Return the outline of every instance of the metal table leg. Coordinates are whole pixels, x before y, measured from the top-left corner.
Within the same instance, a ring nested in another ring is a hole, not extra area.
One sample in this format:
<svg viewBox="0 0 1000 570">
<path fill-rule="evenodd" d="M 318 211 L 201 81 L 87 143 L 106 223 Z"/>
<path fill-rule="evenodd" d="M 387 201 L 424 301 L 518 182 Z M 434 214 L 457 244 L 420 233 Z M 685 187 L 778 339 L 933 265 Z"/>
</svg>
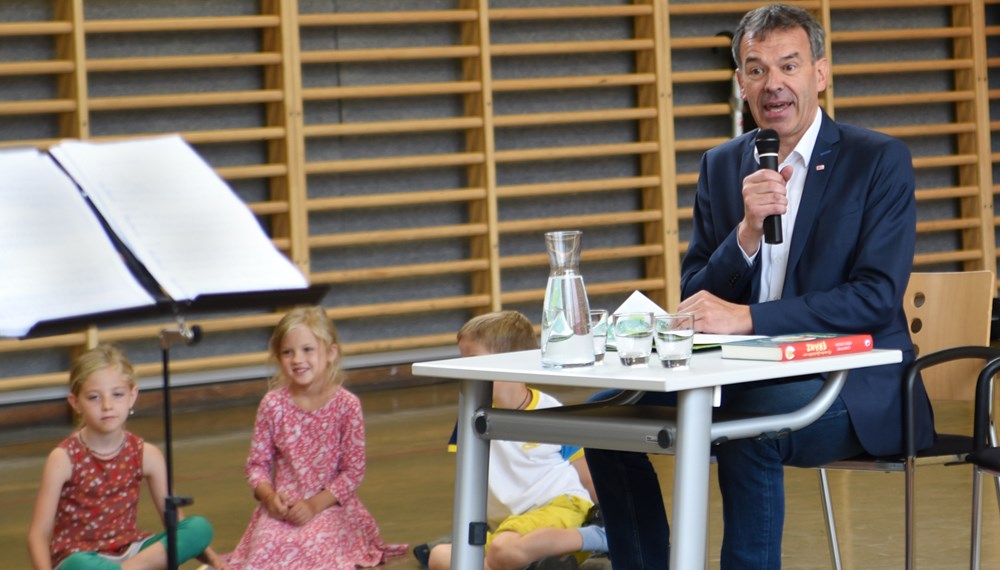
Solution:
<svg viewBox="0 0 1000 570">
<path fill-rule="evenodd" d="M 670 567 L 681 569 L 696 569 L 705 568 L 705 555 L 707 535 L 707 519 L 713 388 L 709 387 L 678 392 L 677 438 L 674 481 Z"/>
<path fill-rule="evenodd" d="M 477 410 L 491 405 L 492 382 L 463 380 L 460 387 L 457 441 L 456 483 L 453 513 L 451 568 L 456 569 L 482 570 L 484 566 L 486 506 L 489 453 L 489 441 L 476 436 L 472 421 Z"/>
</svg>

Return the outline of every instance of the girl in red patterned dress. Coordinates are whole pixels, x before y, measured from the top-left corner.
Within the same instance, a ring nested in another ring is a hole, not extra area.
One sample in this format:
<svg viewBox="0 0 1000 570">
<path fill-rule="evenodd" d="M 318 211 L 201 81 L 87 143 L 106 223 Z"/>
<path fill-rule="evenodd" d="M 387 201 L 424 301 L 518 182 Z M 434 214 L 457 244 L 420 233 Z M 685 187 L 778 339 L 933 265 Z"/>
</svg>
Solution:
<svg viewBox="0 0 1000 570">
<path fill-rule="evenodd" d="M 240 542 L 227 560 L 234 570 L 350 570 L 382 564 L 387 558 L 405 553 L 408 545 L 387 545 L 381 540 L 376 522 L 356 495 L 365 471 L 365 431 L 359 399 L 341 386 L 339 339 L 335 327 L 320 306 L 293 309 L 278 324 L 270 340 L 270 354 L 279 364 L 269 392 L 264 396 L 258 410 L 246 470 L 247 479 L 259 503 Z"/>
<path fill-rule="evenodd" d="M 52 570 L 168 568 L 165 533 L 155 534 L 136 529 L 136 517 L 142 479 L 147 479 L 150 493 L 162 519 L 167 491 L 166 463 L 159 449 L 127 431 L 124 426 L 138 395 L 132 366 L 120 349 L 110 345 L 100 345 L 76 359 L 70 372 L 70 392 L 67 399 L 81 423 L 81 429 L 62 441 L 49 455 L 44 468 L 28 536 L 30 556 L 35 570 Z M 196 516 L 184 519 L 180 512 L 177 536 L 178 560 L 182 562 L 195 557 L 220 569 L 229 568 L 208 546 L 213 534 L 212 526 L 203 518 Z"/>
</svg>

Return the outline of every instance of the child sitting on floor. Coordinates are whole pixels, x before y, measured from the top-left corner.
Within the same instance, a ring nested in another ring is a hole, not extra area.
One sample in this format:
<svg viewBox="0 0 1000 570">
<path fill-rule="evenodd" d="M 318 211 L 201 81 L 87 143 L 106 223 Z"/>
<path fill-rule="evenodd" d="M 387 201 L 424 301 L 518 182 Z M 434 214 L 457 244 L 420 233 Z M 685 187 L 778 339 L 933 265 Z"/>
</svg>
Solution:
<svg viewBox="0 0 1000 570">
<path fill-rule="evenodd" d="M 593 491 L 582 449 L 548 444 L 496 440 L 490 442 L 487 513 L 487 522 L 490 529 L 486 547 L 486 570 L 519 570 L 546 558 L 546 568 L 577 568 L 577 557 L 563 555 L 585 551 L 607 551 L 604 528 L 595 525 L 583 526 L 593 506 Z M 539 347 L 531 322 L 517 311 L 501 311 L 475 317 L 463 326 L 457 335 L 462 356 L 473 356 L 533 349 Z M 493 382 L 493 402 L 495 407 L 528 410 L 560 406 L 560 402 L 547 394 L 517 382 Z M 430 550 L 428 565 L 432 570 L 450 569 L 451 544 L 438 544 Z"/>
<path fill-rule="evenodd" d="M 136 522 L 142 479 L 147 479 L 150 493 L 162 520 L 168 490 L 166 463 L 159 449 L 126 430 L 125 425 L 138 396 L 132 365 L 121 350 L 111 345 L 100 345 L 77 358 L 70 371 L 70 392 L 66 398 L 81 422 L 81 428 L 59 444 L 49 455 L 44 468 L 28 536 L 29 551 L 35 570 L 101 570 L 143 568 L 167 568 L 166 534 L 138 530 Z M 177 561 L 181 563 L 195 557 L 221 570 L 229 568 L 209 546 L 213 533 L 211 525 L 201 516 L 184 517 L 179 511 L 176 538 Z"/>
<path fill-rule="evenodd" d="M 365 470 L 365 433 L 360 400 L 343 387 L 339 371 L 340 351 L 337 330 L 320 306 L 292 309 L 278 324 L 270 340 L 270 352 L 280 367 L 259 407 L 246 468 L 247 479 L 259 503 L 239 544 L 228 560 L 233 569 L 348 570 L 382 564 L 387 558 L 405 553 L 407 545 L 384 545 L 376 523 L 357 495 Z"/>
</svg>

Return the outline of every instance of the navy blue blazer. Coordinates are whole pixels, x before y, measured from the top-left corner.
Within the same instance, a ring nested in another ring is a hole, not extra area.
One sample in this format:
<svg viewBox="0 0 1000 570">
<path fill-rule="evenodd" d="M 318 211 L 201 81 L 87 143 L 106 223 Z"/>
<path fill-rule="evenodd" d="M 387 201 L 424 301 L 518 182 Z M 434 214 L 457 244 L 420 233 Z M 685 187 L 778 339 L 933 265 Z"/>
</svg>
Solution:
<svg viewBox="0 0 1000 570">
<path fill-rule="evenodd" d="M 902 373 L 914 356 L 901 301 L 912 269 L 916 230 L 915 180 L 910 152 L 902 142 L 875 132 L 837 123 L 823 113 L 821 127 L 810 162 L 790 246 L 782 299 L 759 304 L 760 256 L 749 266 L 737 243 L 736 228 L 743 217 L 742 180 L 759 167 L 754 157 L 755 130 L 706 152 L 702 159 L 694 211 L 693 234 L 682 265 L 682 297 L 704 289 L 725 300 L 750 306 L 755 334 L 770 335 L 809 332 L 872 333 L 875 347 L 903 350 L 903 363 L 850 371 L 841 395 L 860 441 L 869 453 L 884 456 L 902 451 Z M 916 398 L 917 448 L 929 447 L 933 438 L 933 420 L 929 402 L 921 384 Z"/>
</svg>

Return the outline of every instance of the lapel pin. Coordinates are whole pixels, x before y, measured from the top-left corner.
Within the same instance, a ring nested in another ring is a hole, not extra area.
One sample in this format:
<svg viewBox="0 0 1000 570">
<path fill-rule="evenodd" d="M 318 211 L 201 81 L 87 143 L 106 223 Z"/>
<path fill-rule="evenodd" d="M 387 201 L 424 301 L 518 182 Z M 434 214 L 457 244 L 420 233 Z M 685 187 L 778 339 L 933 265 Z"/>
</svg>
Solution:
<svg viewBox="0 0 1000 570">
<path fill-rule="evenodd" d="M 821 164 L 820 164 L 816 166 L 816 171 L 821 171 L 825 169 L 825 165 Z"/>
</svg>

